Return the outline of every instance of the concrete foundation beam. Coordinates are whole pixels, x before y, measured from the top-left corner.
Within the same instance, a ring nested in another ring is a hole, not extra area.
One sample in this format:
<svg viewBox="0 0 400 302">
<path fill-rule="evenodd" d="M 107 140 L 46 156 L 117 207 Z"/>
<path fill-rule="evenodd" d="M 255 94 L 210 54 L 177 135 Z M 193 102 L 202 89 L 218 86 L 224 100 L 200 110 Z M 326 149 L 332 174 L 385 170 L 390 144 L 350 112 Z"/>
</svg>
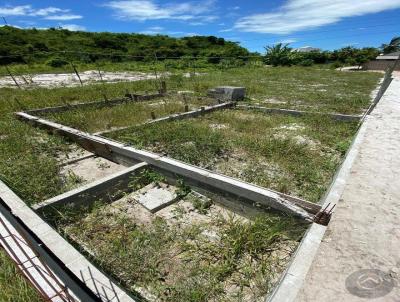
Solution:
<svg viewBox="0 0 400 302">
<path fill-rule="evenodd" d="M 22 232 L 24 237 L 35 247 L 36 251 L 41 258 L 70 290 L 82 301 L 102 301 L 107 302 L 111 301 L 132 302 L 136 300 L 123 290 L 115 283 L 94 266 L 58 233 L 51 227 L 36 213 L 29 207 L 9 188 L 0 180 L 0 202 L 5 204 L 8 209 L 7 219 L 14 224 L 17 229 Z"/>
<path fill-rule="evenodd" d="M 178 120 L 200 116 L 204 114 L 213 112 L 219 110 L 221 110 L 234 107 L 236 104 L 232 102 L 228 102 L 220 104 L 217 105 L 204 107 L 199 109 L 187 112 L 175 114 L 164 117 L 159 118 L 140 124 L 143 126 L 150 124 L 157 123 L 165 121 L 171 121 Z M 105 134 L 130 128 L 129 126 L 127 127 L 120 127 L 116 129 L 102 131 L 94 133 L 94 135 L 98 135 L 100 136 Z"/>
<path fill-rule="evenodd" d="M 319 115 L 328 116 L 335 120 L 342 121 L 359 121 L 362 117 L 362 115 L 353 115 L 337 114 L 327 113 L 313 112 L 294 110 L 289 109 L 269 108 L 260 106 L 252 105 L 237 105 L 237 109 L 242 109 L 255 110 L 267 113 L 284 114 L 292 115 L 292 116 L 315 115 Z"/>
<path fill-rule="evenodd" d="M 165 157 L 146 151 L 140 150 L 130 147 L 118 142 L 101 137 L 88 134 L 72 128 L 68 127 L 49 121 L 35 117 L 23 112 L 18 112 L 17 116 L 53 131 L 55 130 L 60 133 L 69 137 L 80 143 L 84 141 L 90 144 L 103 146 L 109 151 L 104 153 L 104 157 L 112 161 L 117 162 L 122 161 L 143 161 L 157 168 L 165 170 L 187 179 L 192 180 L 200 184 L 217 190 L 226 192 L 235 196 L 246 199 L 258 204 L 294 215 L 310 221 L 313 219 L 313 215 L 307 211 L 309 207 L 305 207 L 303 203 L 298 203 L 294 200 L 289 200 L 276 192 L 254 185 L 197 167 L 169 158 Z"/>
<path fill-rule="evenodd" d="M 78 205 L 83 204 L 87 205 L 100 199 L 105 200 L 114 200 L 120 197 L 129 190 L 129 183 L 131 180 L 132 176 L 136 175 L 149 165 L 146 163 L 139 163 L 120 172 L 111 175 L 62 194 L 37 204 L 32 207 L 33 209 L 42 211 L 45 208 L 49 206 L 58 206 L 68 204 Z"/>
</svg>

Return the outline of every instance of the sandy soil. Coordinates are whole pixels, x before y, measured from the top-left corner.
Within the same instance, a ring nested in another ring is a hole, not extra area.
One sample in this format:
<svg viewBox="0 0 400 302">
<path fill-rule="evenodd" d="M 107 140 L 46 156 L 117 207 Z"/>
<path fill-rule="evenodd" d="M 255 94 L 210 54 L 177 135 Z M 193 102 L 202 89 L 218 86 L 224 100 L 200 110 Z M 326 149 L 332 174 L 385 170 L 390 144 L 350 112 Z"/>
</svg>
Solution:
<svg viewBox="0 0 400 302">
<path fill-rule="evenodd" d="M 77 185 L 81 185 L 85 183 L 89 183 L 120 171 L 126 169 L 126 167 L 112 162 L 106 159 L 99 157 L 92 157 L 77 161 L 71 164 L 67 164 L 61 167 L 61 174 L 66 180 L 69 178 L 76 178 Z"/>
<path fill-rule="evenodd" d="M 75 73 L 65 73 L 53 74 L 35 74 L 31 75 L 15 76 L 18 83 L 22 86 L 31 88 L 38 87 L 47 88 L 80 86 L 79 80 Z M 108 72 L 100 71 L 104 82 L 111 83 L 125 81 L 125 82 L 132 81 L 137 81 L 150 79 L 154 79 L 156 75 L 152 74 L 139 72 Z M 101 81 L 98 71 L 90 70 L 92 71 L 79 72 L 80 77 L 84 85 L 95 83 Z M 0 88 L 5 87 L 17 88 L 13 80 L 10 76 L 0 77 Z"/>
<path fill-rule="evenodd" d="M 43 73 L 41 74 L 27 74 L 20 76 L 13 75 L 19 85 L 24 88 L 46 88 L 69 87 L 81 86 L 79 79 L 75 73 Z M 108 83 L 125 82 L 139 81 L 144 80 L 155 79 L 156 77 L 154 73 L 133 72 L 109 72 L 101 71 L 101 79 L 98 71 L 94 70 L 91 70 L 78 73 L 84 86 L 95 83 L 101 83 L 101 81 Z M 4 76 L 0 78 L 0 88 L 8 87 L 9 88 L 18 88 L 11 76 Z M 206 73 L 184 73 L 182 76 L 188 78 L 194 76 L 199 76 Z M 158 73 L 157 78 L 171 76 L 171 73 L 166 72 L 162 73 Z"/>
<path fill-rule="evenodd" d="M 305 283 L 295 301 L 343 301 L 358 302 L 371 300 L 377 302 L 400 302 L 400 229 L 399 225 L 400 217 L 400 159 L 399 155 L 400 145 L 400 73 L 396 72 L 393 82 L 376 108 L 366 122 L 366 130 L 365 137 L 350 173 L 351 173 L 339 203 L 306 279 Z M 346 279 L 353 273 L 363 269 L 377 269 L 383 272 L 388 281 L 395 283 L 394 288 L 384 296 L 371 299 L 359 297 L 350 293 L 346 287 Z"/>
</svg>

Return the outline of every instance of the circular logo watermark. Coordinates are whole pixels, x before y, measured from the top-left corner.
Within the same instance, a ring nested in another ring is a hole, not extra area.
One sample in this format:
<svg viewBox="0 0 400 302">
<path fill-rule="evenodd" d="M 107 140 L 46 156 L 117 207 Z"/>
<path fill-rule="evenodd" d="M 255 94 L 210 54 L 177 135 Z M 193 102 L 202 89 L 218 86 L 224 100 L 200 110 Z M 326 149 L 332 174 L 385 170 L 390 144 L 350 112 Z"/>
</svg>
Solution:
<svg viewBox="0 0 400 302">
<path fill-rule="evenodd" d="M 383 297 L 384 296 L 391 292 L 394 287 L 394 280 L 386 273 L 377 269 L 364 269 L 355 272 L 348 276 L 345 283 L 347 290 L 352 294 L 359 297 L 372 299 L 373 298 Z"/>
</svg>

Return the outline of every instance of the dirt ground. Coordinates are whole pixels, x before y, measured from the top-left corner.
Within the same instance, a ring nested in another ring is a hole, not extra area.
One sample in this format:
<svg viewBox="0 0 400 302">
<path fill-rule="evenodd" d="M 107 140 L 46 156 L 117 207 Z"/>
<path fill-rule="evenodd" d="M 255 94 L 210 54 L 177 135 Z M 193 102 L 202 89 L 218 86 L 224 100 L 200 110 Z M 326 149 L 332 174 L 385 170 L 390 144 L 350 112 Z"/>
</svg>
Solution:
<svg viewBox="0 0 400 302">
<path fill-rule="evenodd" d="M 360 302 L 368 299 L 379 302 L 400 302 L 400 230 L 399 226 L 400 216 L 400 159 L 399 155 L 400 145 L 400 72 L 394 72 L 395 77 L 381 101 L 365 123 L 366 130 L 364 138 L 339 203 L 302 288 L 296 300 L 305 302 L 322 301 L 341 301 Z M 377 270 L 381 271 L 381 277 L 371 272 L 367 275 L 362 270 Z M 357 296 L 349 285 L 360 289 Z"/>
<path fill-rule="evenodd" d="M 86 183 L 89 183 L 126 169 L 126 167 L 112 162 L 101 157 L 97 157 L 93 154 L 79 147 L 73 146 L 69 153 L 65 154 L 64 153 L 59 155 L 58 160 L 60 164 L 60 173 L 70 190 Z"/>
<path fill-rule="evenodd" d="M 62 87 L 69 87 L 80 86 L 80 81 L 75 73 L 62 73 L 54 74 L 51 73 L 47 74 L 35 74 L 31 75 L 15 76 L 16 80 L 21 86 L 34 88 L 35 87 L 49 88 Z M 123 81 L 137 81 L 150 79 L 154 79 L 156 75 L 139 72 L 107 72 L 101 71 L 101 75 L 104 82 L 111 83 Z M 79 72 L 80 78 L 85 85 L 101 81 L 98 71 L 90 70 L 91 71 Z M 13 80 L 10 76 L 0 77 L 0 88 L 8 87 L 17 88 Z"/>
</svg>

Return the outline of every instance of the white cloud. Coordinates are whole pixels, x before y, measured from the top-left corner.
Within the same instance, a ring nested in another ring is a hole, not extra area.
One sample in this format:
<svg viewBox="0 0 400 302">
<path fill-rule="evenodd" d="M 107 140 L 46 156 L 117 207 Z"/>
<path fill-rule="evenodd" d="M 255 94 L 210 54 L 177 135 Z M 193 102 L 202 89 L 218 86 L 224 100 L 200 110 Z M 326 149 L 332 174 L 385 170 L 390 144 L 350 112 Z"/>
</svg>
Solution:
<svg viewBox="0 0 400 302">
<path fill-rule="evenodd" d="M 68 9 L 63 9 L 55 7 L 47 7 L 38 9 L 34 8 L 30 5 L 21 5 L 19 6 L 8 6 L 0 7 L 0 16 L 6 16 L 4 17 L 13 16 L 38 17 L 43 18 L 49 20 L 66 20 L 81 19 L 82 16 L 74 14 L 67 14 L 71 11 Z"/>
<path fill-rule="evenodd" d="M 80 15 L 67 14 L 64 14 L 60 15 L 53 15 L 45 17 L 45 19 L 50 20 L 56 20 L 62 21 L 71 20 L 80 19 L 84 18 Z"/>
<path fill-rule="evenodd" d="M 160 34 L 160 35 L 179 36 L 195 36 L 199 35 L 199 34 L 191 32 L 175 31 L 169 31 L 162 27 L 158 26 L 152 26 L 154 27 L 150 27 L 145 30 L 140 32 L 141 34 L 154 35 Z"/>
<path fill-rule="evenodd" d="M 310 29 L 338 22 L 344 18 L 381 12 L 387 10 L 400 8 L 400 0 L 355 0 L 351 1 L 345 0 L 288 0 L 285 4 L 276 11 L 260 14 L 256 14 L 244 17 L 238 20 L 235 25 L 236 29 L 241 31 L 250 32 L 280 34 L 286 34 L 302 30 Z"/>
<path fill-rule="evenodd" d="M 0 15 L 5 16 L 22 16 L 28 14 L 31 10 L 31 6 L 29 5 L 21 5 L 23 6 L 18 6 L 12 7 L 10 6 L 0 7 Z"/>
<path fill-rule="evenodd" d="M 297 39 L 293 38 L 287 38 L 289 39 L 284 39 L 276 42 L 276 44 L 279 43 L 286 44 L 290 44 L 298 41 Z"/>
<path fill-rule="evenodd" d="M 149 30 L 159 31 L 163 31 L 164 29 L 164 27 L 158 26 L 152 26 L 154 27 L 149 27 Z"/>
<path fill-rule="evenodd" d="M 65 13 L 69 11 L 68 9 L 62 9 L 54 7 L 46 7 L 48 8 L 39 9 L 33 12 L 34 15 L 37 16 L 48 16 L 49 14 L 60 13 Z"/>
<path fill-rule="evenodd" d="M 87 29 L 83 26 L 74 24 L 60 24 L 59 26 L 64 29 L 66 29 L 72 31 L 84 31 Z"/>
<path fill-rule="evenodd" d="M 167 3 L 159 4 L 152 0 L 125 0 L 123 1 L 111 1 L 105 4 L 105 6 L 110 8 L 115 12 L 115 16 L 120 19 L 132 21 L 139 21 L 154 20 L 167 19 L 184 20 L 184 21 L 197 19 L 206 22 L 211 22 L 217 19 L 218 17 L 214 15 L 205 15 L 212 10 L 216 0 L 211 0 L 195 2 L 171 3 Z"/>
<path fill-rule="evenodd" d="M 145 34 L 151 35 L 162 34 L 163 30 L 164 32 L 165 30 L 163 27 L 159 26 L 152 26 L 154 27 L 150 27 L 145 30 L 140 32 L 140 33 Z"/>
</svg>

